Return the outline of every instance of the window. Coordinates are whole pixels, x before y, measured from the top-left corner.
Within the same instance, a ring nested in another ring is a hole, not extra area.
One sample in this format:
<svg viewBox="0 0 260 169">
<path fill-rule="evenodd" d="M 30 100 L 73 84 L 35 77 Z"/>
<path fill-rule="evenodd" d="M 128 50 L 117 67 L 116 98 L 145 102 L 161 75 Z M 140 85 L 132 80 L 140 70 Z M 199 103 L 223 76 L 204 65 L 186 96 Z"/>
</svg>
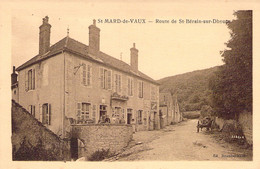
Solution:
<svg viewBox="0 0 260 169">
<path fill-rule="evenodd" d="M 34 90 L 35 88 L 35 69 L 31 69 L 26 72 L 25 89 L 26 91 L 30 90 Z"/>
<path fill-rule="evenodd" d="M 91 65 L 88 65 L 84 63 L 81 65 L 83 66 L 82 71 L 82 84 L 86 86 L 91 86 L 92 81 L 91 77 L 92 73 L 92 70 Z"/>
<path fill-rule="evenodd" d="M 138 124 L 142 124 L 142 113 L 143 111 L 142 110 L 138 110 L 138 116 L 137 120 Z"/>
<path fill-rule="evenodd" d="M 29 110 L 29 113 L 35 117 L 35 106 L 33 105 L 29 105 L 28 112 Z"/>
<path fill-rule="evenodd" d="M 51 125 L 51 104 L 46 103 L 42 105 L 42 123 L 44 124 Z"/>
<path fill-rule="evenodd" d="M 155 86 L 152 85 L 151 88 L 151 100 L 156 100 L 156 90 Z"/>
<path fill-rule="evenodd" d="M 129 96 L 133 96 L 133 79 L 129 77 L 128 78 L 128 94 Z"/>
<path fill-rule="evenodd" d="M 115 92 L 120 93 L 121 93 L 122 86 L 120 85 L 122 84 L 121 81 L 122 77 L 121 79 L 121 75 L 117 74 L 115 74 Z"/>
<path fill-rule="evenodd" d="M 138 93 L 139 98 L 143 98 L 143 81 L 139 81 L 138 84 L 138 89 L 139 95 Z"/>
<path fill-rule="evenodd" d="M 77 107 L 78 112 L 77 110 L 77 116 L 78 120 L 85 120 L 90 119 L 90 103 L 76 103 L 78 104 Z"/>
<path fill-rule="evenodd" d="M 111 80 L 112 82 L 111 77 L 111 70 L 108 70 L 104 68 L 100 68 L 100 82 L 101 88 L 106 89 L 111 89 Z"/>
</svg>

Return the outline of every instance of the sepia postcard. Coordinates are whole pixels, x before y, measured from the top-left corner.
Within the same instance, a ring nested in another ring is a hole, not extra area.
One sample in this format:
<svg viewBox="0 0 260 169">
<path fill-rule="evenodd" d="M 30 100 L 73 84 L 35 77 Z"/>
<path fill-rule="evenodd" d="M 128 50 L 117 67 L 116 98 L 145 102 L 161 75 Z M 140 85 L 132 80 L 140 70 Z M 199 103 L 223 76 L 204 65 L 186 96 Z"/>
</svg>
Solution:
<svg viewBox="0 0 260 169">
<path fill-rule="evenodd" d="M 260 168 L 259 154 L 258 93 L 259 51 L 257 47 L 259 42 L 259 2 L 208 1 L 127 1 L 123 2 L 119 1 L 42 1 L 38 1 L 14 2 L 3 1 L 0 6 L 1 60 L 0 90 L 1 96 L 1 109 L 4 113 L 2 118 L 0 150 L 1 168 L 93 168 L 201 168 L 205 167 L 216 168 Z"/>
</svg>

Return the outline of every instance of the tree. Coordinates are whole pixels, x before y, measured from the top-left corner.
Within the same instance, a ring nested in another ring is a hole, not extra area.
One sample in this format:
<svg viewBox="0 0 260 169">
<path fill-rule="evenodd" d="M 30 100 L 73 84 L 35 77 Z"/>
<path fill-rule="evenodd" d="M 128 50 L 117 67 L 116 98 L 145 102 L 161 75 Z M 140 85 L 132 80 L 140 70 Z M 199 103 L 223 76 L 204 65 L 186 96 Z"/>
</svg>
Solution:
<svg viewBox="0 0 260 169">
<path fill-rule="evenodd" d="M 237 11 L 233 14 L 238 18 L 226 24 L 231 31 L 231 38 L 226 45 L 228 48 L 221 52 L 221 55 L 225 64 L 217 71 L 214 78 L 210 79 L 210 87 L 213 92 L 212 97 L 212 105 L 216 113 L 220 116 L 230 118 L 236 118 L 239 113 L 245 110 L 252 111 L 252 11 Z"/>
</svg>

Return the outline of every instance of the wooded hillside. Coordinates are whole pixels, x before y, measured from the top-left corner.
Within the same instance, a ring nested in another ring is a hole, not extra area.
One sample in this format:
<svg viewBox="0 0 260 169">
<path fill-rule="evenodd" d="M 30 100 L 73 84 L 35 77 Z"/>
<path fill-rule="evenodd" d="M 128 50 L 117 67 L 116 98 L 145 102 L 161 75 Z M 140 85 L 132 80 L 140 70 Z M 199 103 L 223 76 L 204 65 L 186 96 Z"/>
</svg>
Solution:
<svg viewBox="0 0 260 169">
<path fill-rule="evenodd" d="M 209 80 L 217 70 L 220 67 L 212 67 L 212 68 L 200 70 L 195 71 L 182 74 L 164 78 L 157 81 L 161 84 L 160 87 L 160 92 L 163 91 L 170 91 L 173 95 L 177 95 L 180 106 L 181 111 L 192 111 L 199 110 L 201 109 L 203 105 L 209 105 L 210 103 L 210 98 L 211 92 L 209 89 Z"/>
</svg>

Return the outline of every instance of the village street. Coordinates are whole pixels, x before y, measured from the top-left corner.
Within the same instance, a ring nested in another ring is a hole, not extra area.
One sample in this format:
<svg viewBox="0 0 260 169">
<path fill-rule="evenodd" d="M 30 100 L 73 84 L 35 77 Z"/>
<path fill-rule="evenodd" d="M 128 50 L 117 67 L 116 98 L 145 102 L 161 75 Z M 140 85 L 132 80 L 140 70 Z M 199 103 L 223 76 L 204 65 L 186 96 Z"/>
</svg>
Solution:
<svg viewBox="0 0 260 169">
<path fill-rule="evenodd" d="M 163 129 L 156 131 L 141 131 L 134 134 L 134 141 L 130 144 L 130 148 L 127 149 L 122 153 L 108 160 L 109 161 L 138 161 L 142 160 L 151 161 L 158 160 L 162 161 L 177 160 L 252 160 L 252 154 L 251 150 L 244 148 L 239 147 L 227 143 L 222 140 L 219 140 L 215 138 L 219 132 L 217 131 L 210 132 L 205 129 L 201 132 L 197 133 L 196 128 L 197 120 L 187 120 L 189 121 L 184 121 L 175 125 L 171 125 Z M 235 156 L 237 157 L 226 157 L 231 155 Z"/>
</svg>

